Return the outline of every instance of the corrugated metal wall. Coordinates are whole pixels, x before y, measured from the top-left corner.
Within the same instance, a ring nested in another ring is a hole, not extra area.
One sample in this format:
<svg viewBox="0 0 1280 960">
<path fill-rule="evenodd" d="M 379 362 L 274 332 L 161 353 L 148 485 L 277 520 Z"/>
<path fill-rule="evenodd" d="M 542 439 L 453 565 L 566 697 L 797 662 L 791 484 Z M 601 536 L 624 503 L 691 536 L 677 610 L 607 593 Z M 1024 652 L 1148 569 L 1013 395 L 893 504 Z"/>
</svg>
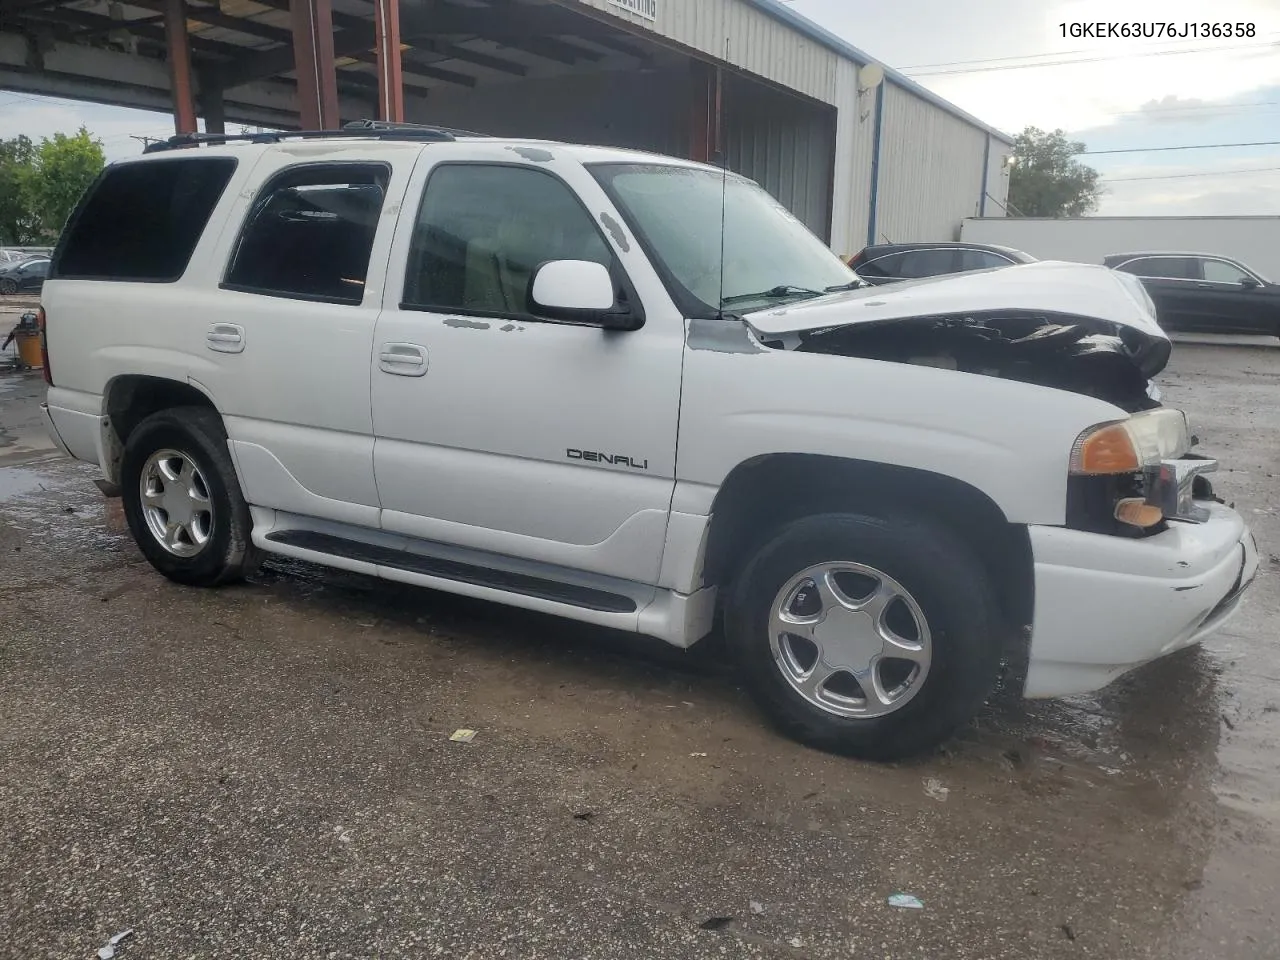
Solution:
<svg viewBox="0 0 1280 960">
<path fill-rule="evenodd" d="M 724 95 L 724 125 L 729 168 L 757 181 L 818 236 L 828 238 L 832 211 L 831 196 L 836 117 L 834 108 L 791 96 L 745 78 L 727 76 Z"/>
<path fill-rule="evenodd" d="M 961 220 L 976 215 L 984 172 L 984 156 L 987 133 L 943 111 L 887 81 L 884 102 L 876 228 L 876 242 L 948 241 L 956 239 Z"/>
<path fill-rule="evenodd" d="M 734 65 L 803 94 L 832 103 L 838 62 L 844 58 L 815 40 L 800 35 L 779 20 L 740 0 L 658 0 L 656 22 L 647 21 L 606 0 L 575 0 L 580 3 L 629 22 L 688 48 Z"/>
</svg>

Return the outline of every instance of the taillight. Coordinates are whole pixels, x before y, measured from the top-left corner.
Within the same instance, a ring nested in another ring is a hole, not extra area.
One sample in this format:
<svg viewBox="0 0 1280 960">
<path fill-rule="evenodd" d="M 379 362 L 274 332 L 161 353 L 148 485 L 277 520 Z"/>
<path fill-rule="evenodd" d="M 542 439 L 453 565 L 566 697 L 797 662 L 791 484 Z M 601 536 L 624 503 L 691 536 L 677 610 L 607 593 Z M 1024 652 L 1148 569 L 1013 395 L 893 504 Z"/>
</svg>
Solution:
<svg viewBox="0 0 1280 960">
<path fill-rule="evenodd" d="M 37 310 L 37 318 L 40 337 L 43 378 L 47 385 L 53 386 L 47 340 L 47 321 L 45 309 L 41 306 Z"/>
</svg>

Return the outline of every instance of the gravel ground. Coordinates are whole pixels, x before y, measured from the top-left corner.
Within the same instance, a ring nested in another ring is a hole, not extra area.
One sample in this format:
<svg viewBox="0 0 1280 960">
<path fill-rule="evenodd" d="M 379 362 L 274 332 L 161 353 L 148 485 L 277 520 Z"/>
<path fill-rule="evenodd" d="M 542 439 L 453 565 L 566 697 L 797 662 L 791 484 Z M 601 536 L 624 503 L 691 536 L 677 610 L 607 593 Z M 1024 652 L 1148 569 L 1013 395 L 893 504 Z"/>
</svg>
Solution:
<svg viewBox="0 0 1280 960">
<path fill-rule="evenodd" d="M 218 591 L 183 590 L 152 573 L 126 535 L 117 505 L 97 494 L 89 467 L 57 458 L 38 427 L 39 379 L 0 375 L 0 958 L 90 958 L 117 931 L 135 931 L 116 948 L 119 959 L 205 957 L 635 958 L 639 957 L 1150 958 L 1193 960 L 1280 957 L 1273 905 L 1280 900 L 1280 659 L 1272 626 L 1280 609 L 1278 505 L 1280 352 L 1272 347 L 1181 344 L 1162 383 L 1167 402 L 1189 410 L 1204 449 L 1225 462 L 1216 484 L 1254 523 L 1265 563 L 1242 613 L 1213 642 L 1137 671 L 1096 696 L 1046 703 L 997 702 L 942 752 L 908 763 L 878 766 L 827 756 L 782 740 L 763 723 L 711 641 L 687 654 L 618 634 L 300 564 L 271 561 L 251 584 Z M 922 899 L 924 910 L 890 909 L 885 898 L 902 891 Z M 479 732 L 470 745 L 448 741 L 463 726 Z"/>
</svg>

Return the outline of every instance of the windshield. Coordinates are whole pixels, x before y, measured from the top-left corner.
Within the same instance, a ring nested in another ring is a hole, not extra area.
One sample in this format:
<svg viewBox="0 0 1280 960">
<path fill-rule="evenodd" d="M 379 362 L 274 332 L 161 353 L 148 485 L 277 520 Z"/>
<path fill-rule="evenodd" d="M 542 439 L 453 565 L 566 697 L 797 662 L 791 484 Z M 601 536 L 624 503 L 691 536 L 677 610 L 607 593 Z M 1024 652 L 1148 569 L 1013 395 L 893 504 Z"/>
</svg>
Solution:
<svg viewBox="0 0 1280 960">
<path fill-rule="evenodd" d="M 857 276 L 792 214 L 756 184 L 732 174 L 726 179 L 717 171 L 658 164 L 595 164 L 591 171 L 613 199 L 650 253 L 684 294 L 711 315 L 723 307 L 741 313 L 857 284 Z M 721 279 L 722 189 L 723 193 L 723 285 Z"/>
</svg>

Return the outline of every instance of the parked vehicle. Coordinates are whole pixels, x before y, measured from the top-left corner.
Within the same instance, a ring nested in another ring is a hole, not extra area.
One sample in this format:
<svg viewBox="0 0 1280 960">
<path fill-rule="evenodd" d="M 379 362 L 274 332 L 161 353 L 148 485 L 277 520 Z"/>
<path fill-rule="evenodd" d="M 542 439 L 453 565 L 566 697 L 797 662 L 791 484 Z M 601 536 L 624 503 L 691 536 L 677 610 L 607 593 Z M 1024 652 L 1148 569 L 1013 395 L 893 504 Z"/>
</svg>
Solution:
<svg viewBox="0 0 1280 960">
<path fill-rule="evenodd" d="M 1139 277 L 1156 304 L 1158 321 L 1165 330 L 1224 333 L 1280 335 L 1280 284 L 1272 283 L 1238 260 L 1210 254 L 1190 253 L 1130 253 L 1107 256 L 1103 262 L 1107 266 Z"/>
<path fill-rule="evenodd" d="M 152 566 L 176 582 L 209 587 L 241 578 L 268 552 L 653 636 L 685 648 L 709 634 L 718 615 L 747 684 L 782 729 L 810 744 L 872 758 L 900 757 L 930 747 L 972 717 L 1007 661 L 1028 663 L 1022 692 L 1038 698 L 1097 689 L 1137 665 L 1197 641 L 1228 618 L 1257 568 L 1257 551 L 1241 516 L 1214 498 L 1205 476 L 1216 462 L 1194 456 L 1184 414 L 1155 405 L 1146 391 L 1171 351 L 1137 279 L 1093 264 L 1030 264 L 877 290 L 862 287 L 847 266 L 753 182 L 698 163 L 617 149 L 470 137 L 428 128 L 375 127 L 358 134 L 191 138 L 107 168 L 80 205 L 59 245 L 44 293 L 48 430 L 63 452 L 99 464 L 103 491 L 122 496 L 130 529 Z"/>
<path fill-rule="evenodd" d="M 0 263 L 0 293 L 9 295 L 24 291 L 39 291 L 48 275 L 50 261 L 49 257 L 33 257 L 29 259 Z"/>
<path fill-rule="evenodd" d="M 875 285 L 905 280 L 1002 267 L 1015 264 L 1036 262 L 1034 257 L 1012 248 L 972 243 L 938 242 L 873 245 L 865 248 L 848 262 L 861 279 Z"/>
</svg>

